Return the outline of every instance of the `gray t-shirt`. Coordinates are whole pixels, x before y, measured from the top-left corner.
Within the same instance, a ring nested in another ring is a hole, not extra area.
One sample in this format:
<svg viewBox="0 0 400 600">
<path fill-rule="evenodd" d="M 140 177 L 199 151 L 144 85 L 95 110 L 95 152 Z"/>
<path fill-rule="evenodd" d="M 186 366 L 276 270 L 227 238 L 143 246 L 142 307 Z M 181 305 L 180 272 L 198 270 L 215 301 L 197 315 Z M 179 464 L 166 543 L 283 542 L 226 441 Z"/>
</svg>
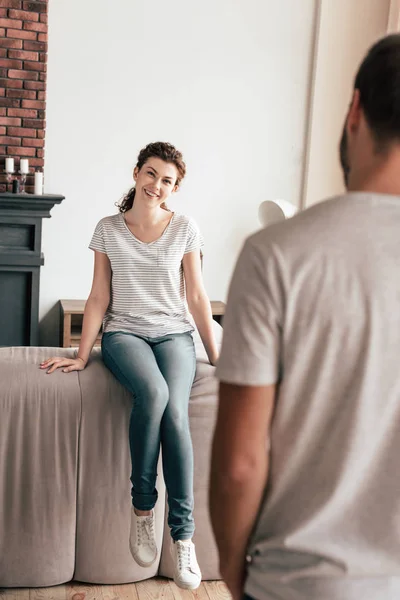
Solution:
<svg viewBox="0 0 400 600">
<path fill-rule="evenodd" d="M 161 236 L 153 242 L 145 243 L 136 238 L 129 229 L 122 214 L 104 217 L 97 225 L 89 247 L 94 250 L 107 254 L 111 264 L 112 273 L 111 286 L 111 300 L 105 315 L 103 326 L 104 331 L 122 331 L 153 338 L 174 333 L 194 331 L 193 322 L 187 308 L 182 261 L 184 254 L 198 250 L 203 246 L 203 239 L 194 220 L 184 215 L 175 213 Z"/>
<path fill-rule="evenodd" d="M 351 193 L 319 204 L 291 219 L 258 232 L 245 243 L 232 280 L 224 323 L 224 340 L 216 375 L 221 381 L 242 385 L 277 385 L 277 398 L 270 438 L 270 477 L 257 524 L 249 549 L 250 561 L 245 591 L 259 600 L 400 600 L 400 196 Z"/>
</svg>

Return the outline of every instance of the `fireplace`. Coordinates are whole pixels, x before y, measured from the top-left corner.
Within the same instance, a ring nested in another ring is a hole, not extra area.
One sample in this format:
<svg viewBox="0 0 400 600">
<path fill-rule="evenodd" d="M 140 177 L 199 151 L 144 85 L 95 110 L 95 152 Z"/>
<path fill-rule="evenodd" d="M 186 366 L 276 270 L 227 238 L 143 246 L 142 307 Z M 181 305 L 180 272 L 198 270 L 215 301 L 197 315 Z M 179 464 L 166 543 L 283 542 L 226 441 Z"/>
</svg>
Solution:
<svg viewBox="0 0 400 600">
<path fill-rule="evenodd" d="M 44 257 L 41 251 L 42 218 L 50 218 L 50 211 L 55 204 L 60 204 L 65 197 L 58 195 L 43 195 L 0 193 L 0 346 L 38 346 L 39 290 L 40 268 L 44 263 Z"/>
</svg>

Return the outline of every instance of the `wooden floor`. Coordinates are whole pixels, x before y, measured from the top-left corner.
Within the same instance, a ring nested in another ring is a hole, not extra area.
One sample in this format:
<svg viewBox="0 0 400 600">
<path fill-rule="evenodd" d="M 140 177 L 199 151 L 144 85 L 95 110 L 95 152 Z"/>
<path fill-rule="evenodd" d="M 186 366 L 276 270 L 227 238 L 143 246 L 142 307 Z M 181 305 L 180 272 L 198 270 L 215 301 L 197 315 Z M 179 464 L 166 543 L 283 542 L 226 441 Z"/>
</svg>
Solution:
<svg viewBox="0 0 400 600">
<path fill-rule="evenodd" d="M 197 590 L 189 591 L 178 588 L 172 581 L 162 578 L 154 578 L 134 584 L 102 586 L 74 583 L 46 588 L 36 588 L 30 589 L 26 588 L 16 589 L 6 588 L 0 589 L 0 600 L 230 600 L 231 597 L 223 581 L 213 581 L 203 582 Z"/>
</svg>

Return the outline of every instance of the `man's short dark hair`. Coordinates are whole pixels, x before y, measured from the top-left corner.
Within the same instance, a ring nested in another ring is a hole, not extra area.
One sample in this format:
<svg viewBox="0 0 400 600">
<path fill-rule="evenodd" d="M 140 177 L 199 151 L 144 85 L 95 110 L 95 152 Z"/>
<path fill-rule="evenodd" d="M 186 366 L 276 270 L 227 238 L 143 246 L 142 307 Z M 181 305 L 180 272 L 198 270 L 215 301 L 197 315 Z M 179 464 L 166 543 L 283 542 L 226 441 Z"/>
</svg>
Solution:
<svg viewBox="0 0 400 600">
<path fill-rule="evenodd" d="M 386 37 L 377 42 L 370 50 L 362 63 L 356 76 L 354 87 L 360 91 L 360 100 L 366 119 L 379 146 L 385 146 L 396 141 L 400 142 L 400 34 L 394 34 Z"/>
</svg>

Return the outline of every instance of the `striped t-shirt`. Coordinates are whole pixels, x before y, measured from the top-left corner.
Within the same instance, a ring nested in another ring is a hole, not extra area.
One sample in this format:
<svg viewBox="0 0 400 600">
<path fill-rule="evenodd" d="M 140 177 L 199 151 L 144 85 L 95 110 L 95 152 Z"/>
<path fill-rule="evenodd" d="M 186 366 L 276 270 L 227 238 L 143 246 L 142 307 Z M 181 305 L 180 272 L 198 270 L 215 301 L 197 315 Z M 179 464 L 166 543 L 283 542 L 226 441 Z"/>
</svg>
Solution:
<svg viewBox="0 0 400 600">
<path fill-rule="evenodd" d="M 203 239 L 194 220 L 184 215 L 175 213 L 161 236 L 155 241 L 148 243 L 138 240 L 129 229 L 122 213 L 103 218 L 96 226 L 89 248 L 107 254 L 111 264 L 112 273 L 111 282 L 111 298 L 103 322 L 103 331 L 122 331 L 153 338 L 174 333 L 182 333 L 195 330 L 187 306 L 182 261 L 184 254 L 198 250 L 203 246 Z"/>
</svg>

